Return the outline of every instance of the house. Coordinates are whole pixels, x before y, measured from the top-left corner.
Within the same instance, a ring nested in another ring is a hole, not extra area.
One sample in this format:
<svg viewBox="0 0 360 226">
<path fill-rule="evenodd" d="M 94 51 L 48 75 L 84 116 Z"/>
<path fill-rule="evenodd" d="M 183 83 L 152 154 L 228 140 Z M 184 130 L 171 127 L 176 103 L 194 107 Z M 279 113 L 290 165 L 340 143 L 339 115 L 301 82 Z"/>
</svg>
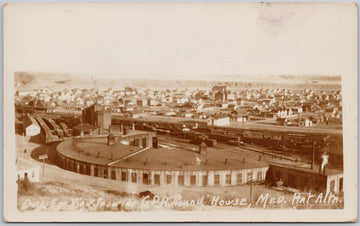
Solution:
<svg viewBox="0 0 360 226">
<path fill-rule="evenodd" d="M 132 107 L 124 107 L 123 110 L 125 112 L 133 112 L 134 110 L 134 108 Z"/>
<path fill-rule="evenodd" d="M 180 97 L 176 99 L 177 104 L 184 104 L 189 102 L 189 98 L 187 97 Z"/>
<path fill-rule="evenodd" d="M 148 99 L 148 105 L 151 106 L 156 106 L 158 104 L 156 100 L 157 99 Z"/>
<path fill-rule="evenodd" d="M 219 126 L 224 126 L 230 124 L 230 117 L 226 114 L 216 114 L 209 116 L 208 120 L 207 118 L 208 125 Z"/>
<path fill-rule="evenodd" d="M 137 105 L 137 100 L 135 99 L 130 98 L 126 98 L 124 101 L 124 104 L 127 108 L 129 106 L 133 106 Z"/>
<path fill-rule="evenodd" d="M 261 98 L 263 99 L 258 99 L 257 103 L 258 101 L 258 104 L 263 105 L 270 105 L 270 104 L 272 100 L 273 99 L 267 98 Z"/>
<path fill-rule="evenodd" d="M 165 101 L 162 102 L 168 102 L 169 103 L 173 102 L 173 97 L 171 96 L 167 96 Z"/>
<path fill-rule="evenodd" d="M 312 126 L 313 123 L 310 117 L 301 117 L 300 116 L 298 125 L 301 126 L 308 127 Z"/>
<path fill-rule="evenodd" d="M 129 118 L 133 118 L 136 119 L 141 117 L 143 113 L 143 111 L 139 109 L 135 109 L 132 111 L 128 111 L 124 113 L 124 116 Z"/>
<path fill-rule="evenodd" d="M 237 118 L 237 122 L 246 122 L 247 121 L 249 116 L 242 115 L 238 115 Z"/>
<path fill-rule="evenodd" d="M 165 116 L 176 116 L 176 112 L 172 111 L 169 111 L 165 113 Z"/>
<path fill-rule="evenodd" d="M 32 90 L 28 90 L 30 91 L 22 90 L 24 91 L 17 91 L 17 95 L 21 97 L 30 96 L 34 96 L 36 95 L 36 91 Z"/>
<path fill-rule="evenodd" d="M 222 109 L 227 109 L 229 106 L 229 104 L 227 103 L 222 103 L 221 106 Z"/>
<path fill-rule="evenodd" d="M 37 121 L 31 116 L 28 114 L 27 114 L 24 119 L 23 127 L 24 129 L 25 136 L 35 136 L 40 134 L 41 130 L 41 128 Z"/>
<path fill-rule="evenodd" d="M 26 177 L 29 181 L 34 182 L 39 182 L 40 180 L 40 166 L 37 165 L 27 160 L 23 159 L 17 159 L 16 162 L 17 179 L 20 180 L 24 180 Z"/>
<path fill-rule="evenodd" d="M 137 106 L 139 106 L 143 107 L 147 106 L 148 103 L 146 99 L 138 99 L 137 102 Z"/>
<path fill-rule="evenodd" d="M 302 113 L 303 111 L 302 107 L 300 106 L 295 107 L 291 108 L 293 109 L 293 113 Z"/>
<path fill-rule="evenodd" d="M 236 93 L 232 92 L 228 94 L 227 97 L 228 100 L 235 100 L 237 96 L 236 97 Z"/>
<path fill-rule="evenodd" d="M 185 112 L 184 115 L 185 118 L 189 118 L 193 117 L 193 113 L 189 112 Z"/>
</svg>

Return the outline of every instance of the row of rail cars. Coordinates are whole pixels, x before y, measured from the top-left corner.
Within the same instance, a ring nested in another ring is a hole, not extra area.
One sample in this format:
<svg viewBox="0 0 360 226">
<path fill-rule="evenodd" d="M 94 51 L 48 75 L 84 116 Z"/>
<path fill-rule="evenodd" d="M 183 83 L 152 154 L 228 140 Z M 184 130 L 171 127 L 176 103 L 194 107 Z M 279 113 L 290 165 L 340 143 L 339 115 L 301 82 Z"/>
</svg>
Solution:
<svg viewBox="0 0 360 226">
<path fill-rule="evenodd" d="M 122 118 L 112 118 L 112 125 L 121 124 L 125 126 L 131 126 L 134 124 L 135 128 L 141 130 L 150 130 L 155 131 L 160 134 L 165 133 L 194 141 L 201 139 L 209 146 L 216 145 L 216 142 L 220 142 L 235 145 L 252 144 L 259 145 L 272 150 L 286 152 L 299 153 L 305 155 L 310 155 L 314 152 L 326 152 L 331 155 L 331 160 L 337 164 L 342 165 L 343 163 L 343 153 L 342 134 L 331 134 L 315 132 L 305 132 L 301 131 L 297 132 L 287 132 L 263 130 L 259 129 L 255 130 L 236 128 L 209 126 L 205 124 L 192 122 L 186 123 L 187 122 L 181 123 L 153 121 L 144 121 L 136 119 Z M 318 158 L 319 154 L 315 157 Z M 189 128 L 185 130 L 184 128 Z"/>
<path fill-rule="evenodd" d="M 35 118 L 41 127 L 41 131 L 40 136 L 42 140 L 46 143 L 49 143 L 59 141 L 59 137 L 49 128 L 48 124 L 44 121 L 42 117 L 36 116 Z"/>
<path fill-rule="evenodd" d="M 41 131 L 42 131 L 40 135 L 42 140 L 46 143 L 49 143 L 59 141 L 64 137 L 68 137 L 72 136 L 72 129 L 68 129 L 70 128 L 63 122 L 57 122 L 52 118 L 48 116 L 38 115 L 34 116 L 34 117 L 37 121 L 41 127 Z"/>
</svg>

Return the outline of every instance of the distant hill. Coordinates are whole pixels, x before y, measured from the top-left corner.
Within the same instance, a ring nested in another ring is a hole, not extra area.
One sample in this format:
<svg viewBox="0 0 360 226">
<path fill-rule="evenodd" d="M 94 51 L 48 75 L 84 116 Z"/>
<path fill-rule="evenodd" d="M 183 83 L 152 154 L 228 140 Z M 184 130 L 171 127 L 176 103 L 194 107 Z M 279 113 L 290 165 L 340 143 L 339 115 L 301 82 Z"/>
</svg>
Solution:
<svg viewBox="0 0 360 226">
<path fill-rule="evenodd" d="M 15 72 L 14 78 L 15 88 L 18 90 L 24 90 L 45 88 L 45 87 L 56 90 L 68 88 L 97 88 L 101 89 L 129 87 L 140 88 L 187 88 L 209 88 L 215 85 L 225 85 L 234 89 L 278 88 L 299 89 L 341 89 L 341 76 L 311 75 L 305 75 L 301 76 L 295 75 L 289 75 L 251 76 L 253 77 L 245 76 L 228 75 L 222 76 L 213 76 L 216 78 L 218 77 L 222 79 L 214 80 L 199 81 L 197 80 L 163 80 L 141 79 L 135 79 L 121 78 L 117 79 L 109 78 L 94 78 L 93 76 L 49 73 L 37 72 Z"/>
</svg>

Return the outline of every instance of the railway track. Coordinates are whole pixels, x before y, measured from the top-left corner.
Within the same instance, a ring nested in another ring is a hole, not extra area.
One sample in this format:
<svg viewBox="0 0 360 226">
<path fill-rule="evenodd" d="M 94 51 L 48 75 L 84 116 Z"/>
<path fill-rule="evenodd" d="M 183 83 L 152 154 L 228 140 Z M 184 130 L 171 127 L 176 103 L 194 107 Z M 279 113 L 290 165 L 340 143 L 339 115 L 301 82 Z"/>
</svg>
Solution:
<svg viewBox="0 0 360 226">
<path fill-rule="evenodd" d="M 256 159 L 260 158 L 261 159 L 266 159 L 271 162 L 272 160 L 277 161 L 283 161 L 286 163 L 296 163 L 304 165 L 305 164 L 309 164 L 309 162 L 295 156 L 291 156 L 280 153 L 275 153 L 273 152 L 275 151 L 246 144 L 241 146 L 234 146 L 226 144 L 221 144 L 214 148 L 234 148 L 234 151 L 238 152 L 239 151 L 244 150 L 244 149 L 251 152 L 246 156 Z M 176 142 L 184 142 L 184 140 L 182 141 L 178 138 L 174 138 L 169 136 L 165 136 L 161 135 L 159 141 L 160 141 L 160 145 L 164 145 L 168 147 L 171 147 L 186 150 L 195 152 L 198 148 L 193 148 L 185 147 L 184 145 L 180 145 L 172 143 L 166 142 L 166 140 L 172 140 Z"/>
</svg>

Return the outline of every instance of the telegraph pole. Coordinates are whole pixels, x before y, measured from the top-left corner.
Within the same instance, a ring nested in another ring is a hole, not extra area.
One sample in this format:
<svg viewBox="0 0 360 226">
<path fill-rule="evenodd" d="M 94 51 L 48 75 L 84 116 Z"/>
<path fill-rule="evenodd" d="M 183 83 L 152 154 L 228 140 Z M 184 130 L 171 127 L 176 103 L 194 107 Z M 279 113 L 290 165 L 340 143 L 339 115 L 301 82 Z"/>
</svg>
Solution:
<svg viewBox="0 0 360 226">
<path fill-rule="evenodd" d="M 311 169 L 314 169 L 315 159 L 315 154 L 316 144 L 316 140 L 313 140 L 312 151 L 312 158 L 311 165 Z"/>
<path fill-rule="evenodd" d="M 251 205 L 253 201 L 252 199 L 254 198 L 252 198 L 253 194 L 252 196 L 253 190 L 253 182 L 252 175 L 250 176 L 248 176 L 247 179 L 250 183 L 250 190 L 249 194 L 250 192 L 249 197 Z"/>
<path fill-rule="evenodd" d="M 250 203 L 252 203 L 253 202 L 252 197 L 253 184 L 251 180 L 250 185 Z"/>
<path fill-rule="evenodd" d="M 44 184 L 45 180 L 45 173 L 44 169 L 45 159 L 49 158 L 48 157 L 48 154 L 44 154 L 39 156 L 39 160 L 42 160 L 42 166 L 43 176 L 42 181 Z"/>
</svg>

